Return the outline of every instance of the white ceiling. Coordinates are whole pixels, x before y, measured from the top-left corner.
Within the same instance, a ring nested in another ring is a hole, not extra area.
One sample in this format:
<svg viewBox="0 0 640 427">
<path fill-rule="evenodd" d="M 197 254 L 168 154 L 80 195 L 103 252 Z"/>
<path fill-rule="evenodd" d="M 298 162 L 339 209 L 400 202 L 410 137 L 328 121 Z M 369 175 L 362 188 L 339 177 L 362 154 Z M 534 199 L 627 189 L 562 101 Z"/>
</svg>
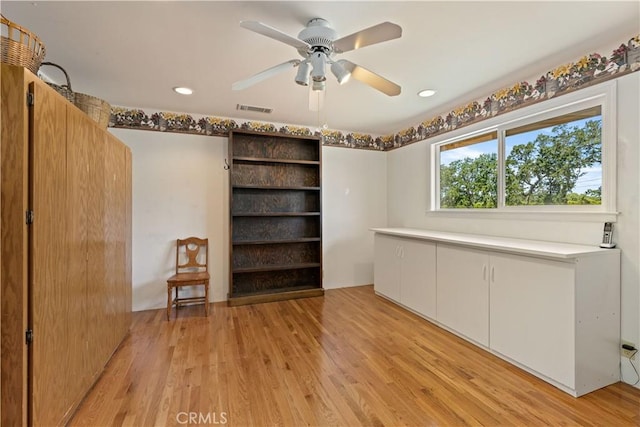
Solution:
<svg viewBox="0 0 640 427">
<path fill-rule="evenodd" d="M 393 133 L 524 79 L 529 79 L 587 53 L 610 47 L 640 32 L 640 1 L 534 2 L 435 1 L 385 2 L 236 1 L 170 2 L 144 1 L 75 1 L 71 2 L 2 0 L 2 15 L 39 35 L 47 47 L 46 60 L 60 64 L 70 73 L 73 90 L 102 97 L 114 105 L 293 124 L 315 127 L 326 123 L 328 128 L 384 135 Z M 308 89 L 294 83 L 295 68 L 242 91 L 231 91 L 232 83 L 287 60 L 300 58 L 294 48 L 239 27 L 240 20 L 258 20 L 295 37 L 314 16 L 328 20 L 341 37 L 384 21 L 394 22 L 404 28 L 401 38 L 339 55 L 402 85 L 402 94 L 389 97 L 355 80 L 339 87 L 332 75 L 328 75 L 324 109 L 318 113 L 308 110 Z M 274 108 L 270 115 L 235 110 L 238 103 Z M 195 94 L 187 98 L 172 92 L 174 85 L 194 88 Z M 437 94 L 430 98 L 418 98 L 415 93 L 424 88 L 437 89 Z M 42 67 L 48 76 L 59 78 L 56 69 Z"/>
</svg>

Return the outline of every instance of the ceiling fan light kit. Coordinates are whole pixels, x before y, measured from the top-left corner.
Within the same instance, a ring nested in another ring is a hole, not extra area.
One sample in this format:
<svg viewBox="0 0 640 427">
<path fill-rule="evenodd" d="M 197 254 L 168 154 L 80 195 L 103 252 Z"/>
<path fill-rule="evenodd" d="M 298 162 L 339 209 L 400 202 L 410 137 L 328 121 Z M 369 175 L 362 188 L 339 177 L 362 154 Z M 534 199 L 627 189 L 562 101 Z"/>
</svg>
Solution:
<svg viewBox="0 0 640 427">
<path fill-rule="evenodd" d="M 325 73 L 325 69 L 327 61 L 327 57 L 325 53 L 320 51 L 312 53 L 310 59 L 312 66 L 311 77 L 314 82 L 325 81 L 326 79 Z"/>
<path fill-rule="evenodd" d="M 325 80 L 319 81 L 315 81 L 314 79 L 312 86 L 312 90 L 315 91 L 322 91 L 324 90 L 326 85 L 326 81 Z"/>
<path fill-rule="evenodd" d="M 263 23 L 255 21 L 241 21 L 240 26 L 244 28 L 294 47 L 304 59 L 300 60 L 291 60 L 275 66 L 261 72 L 244 80 L 236 82 L 232 85 L 232 90 L 242 90 L 292 67 L 298 67 L 295 79 L 296 83 L 303 86 L 308 86 L 311 77 L 313 91 L 324 91 L 326 78 L 326 65 L 330 64 L 331 70 L 340 85 L 346 82 L 352 77 L 389 96 L 396 96 L 402 91 L 400 86 L 375 73 L 347 60 L 334 60 L 334 55 L 339 54 L 374 44 L 398 38 L 403 34 L 400 26 L 389 22 L 384 22 L 338 39 L 336 31 L 323 18 L 314 18 L 309 21 L 304 29 L 299 33 L 297 38 L 289 35 Z"/>
<path fill-rule="evenodd" d="M 351 73 L 344 68 L 344 67 L 339 61 L 335 62 L 331 65 L 331 70 L 332 72 L 335 76 L 339 84 L 341 84 L 345 83 L 349 80 Z"/>
<path fill-rule="evenodd" d="M 304 86 L 308 86 L 311 69 L 310 63 L 305 61 L 300 63 L 296 76 L 295 80 L 297 84 Z"/>
</svg>

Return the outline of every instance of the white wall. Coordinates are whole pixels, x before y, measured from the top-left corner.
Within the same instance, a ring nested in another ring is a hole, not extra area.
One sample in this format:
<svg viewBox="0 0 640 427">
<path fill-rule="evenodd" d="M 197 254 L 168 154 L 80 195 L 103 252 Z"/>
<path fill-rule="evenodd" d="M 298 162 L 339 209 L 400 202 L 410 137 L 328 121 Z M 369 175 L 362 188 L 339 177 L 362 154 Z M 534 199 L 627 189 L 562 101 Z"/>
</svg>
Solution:
<svg viewBox="0 0 640 427">
<path fill-rule="evenodd" d="M 387 223 L 386 162 L 386 153 L 335 147 L 323 147 L 323 199 L 323 246 L 324 288 L 347 287 L 373 283 L 373 233 L 367 230 L 372 227 L 376 227 Z"/>
<path fill-rule="evenodd" d="M 427 140 L 388 152 L 388 226 L 407 227 L 532 239 L 569 242 L 573 243 L 598 245 L 603 226 L 602 222 L 586 221 L 528 220 L 504 218 L 497 219 L 444 216 L 426 214 L 428 207 L 428 189 L 429 177 L 428 154 L 431 141 Z M 621 279 L 621 338 L 640 345 L 640 260 L 639 237 L 640 204 L 638 197 L 640 190 L 640 123 L 640 73 L 634 73 L 617 79 L 617 190 L 618 194 L 617 209 L 621 212 L 616 221 L 614 238 L 622 252 Z M 622 362 L 623 378 L 628 382 L 635 382 L 636 378 L 626 358 Z"/>
<path fill-rule="evenodd" d="M 229 210 L 228 185 L 228 172 L 222 168 L 227 154 L 227 138 L 122 129 L 109 129 L 132 149 L 133 169 L 133 311 L 166 307 L 166 278 L 172 274 L 175 262 L 175 239 L 192 235 L 209 238 L 211 250 L 210 259 L 212 301 L 225 301 L 228 290 L 228 216 Z M 386 223 L 386 153 L 331 147 L 323 147 L 323 189 L 322 193 L 324 288 L 334 288 L 373 283 L 373 234 L 367 229 Z"/>
<path fill-rule="evenodd" d="M 635 343 L 637 348 L 640 344 L 640 198 L 640 72 L 619 79 L 618 92 L 618 181 L 618 209 L 621 213 L 616 224 L 617 233 L 616 237 L 618 246 L 622 249 L 621 266 L 621 339 Z M 621 363 L 623 378 L 626 382 L 635 382 L 637 377 L 627 359 L 623 359 Z M 640 358 L 636 357 L 636 367 Z M 636 386 L 640 389 L 640 381 Z"/>
<path fill-rule="evenodd" d="M 132 244 L 133 272 L 133 311 L 166 307 L 166 279 L 175 271 L 175 239 L 192 236 L 208 237 L 210 249 L 209 257 L 211 280 L 210 294 L 213 301 L 226 300 L 228 271 L 228 175 L 223 168 L 227 147 L 227 138 L 122 129 L 109 130 L 132 149 L 132 175 L 133 195 L 132 212 L 133 240 Z"/>
</svg>

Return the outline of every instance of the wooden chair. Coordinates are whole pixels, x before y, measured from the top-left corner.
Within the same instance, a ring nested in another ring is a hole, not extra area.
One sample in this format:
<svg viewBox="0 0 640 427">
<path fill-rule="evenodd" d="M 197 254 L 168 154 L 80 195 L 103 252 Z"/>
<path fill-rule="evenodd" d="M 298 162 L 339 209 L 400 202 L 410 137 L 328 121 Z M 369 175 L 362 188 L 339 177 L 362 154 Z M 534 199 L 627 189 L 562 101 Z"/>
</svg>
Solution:
<svg viewBox="0 0 640 427">
<path fill-rule="evenodd" d="M 170 320 L 171 310 L 172 306 L 176 305 L 176 310 L 182 305 L 194 303 L 204 303 L 205 307 L 205 316 L 208 316 L 209 302 L 209 282 L 210 276 L 208 272 L 208 260 L 209 256 L 208 239 L 202 239 L 195 237 L 191 237 L 184 239 L 177 239 L 176 256 L 176 273 L 167 280 L 167 320 Z M 187 286 L 196 286 L 199 285 L 204 286 L 204 296 L 200 296 L 181 298 L 179 296 L 179 288 Z M 181 248 L 184 248 L 183 257 L 186 253 L 187 259 L 185 263 L 180 263 Z M 204 260 L 204 264 L 198 260 L 203 258 L 202 251 L 205 251 Z M 172 290 L 175 289 L 175 298 L 172 300 Z"/>
</svg>

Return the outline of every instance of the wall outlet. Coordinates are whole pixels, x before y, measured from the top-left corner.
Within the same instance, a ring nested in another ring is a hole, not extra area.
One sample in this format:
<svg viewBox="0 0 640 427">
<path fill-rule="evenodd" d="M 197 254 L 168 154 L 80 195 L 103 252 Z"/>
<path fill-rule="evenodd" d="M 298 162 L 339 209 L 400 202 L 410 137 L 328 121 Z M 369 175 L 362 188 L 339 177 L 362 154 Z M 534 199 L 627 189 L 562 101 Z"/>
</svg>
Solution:
<svg viewBox="0 0 640 427">
<path fill-rule="evenodd" d="M 630 342 L 622 340 L 621 343 L 621 356 L 627 358 L 631 360 L 635 360 L 637 355 L 637 350 L 629 350 L 622 348 L 622 345 L 628 345 L 632 346 L 637 349 L 636 345 Z"/>
</svg>

